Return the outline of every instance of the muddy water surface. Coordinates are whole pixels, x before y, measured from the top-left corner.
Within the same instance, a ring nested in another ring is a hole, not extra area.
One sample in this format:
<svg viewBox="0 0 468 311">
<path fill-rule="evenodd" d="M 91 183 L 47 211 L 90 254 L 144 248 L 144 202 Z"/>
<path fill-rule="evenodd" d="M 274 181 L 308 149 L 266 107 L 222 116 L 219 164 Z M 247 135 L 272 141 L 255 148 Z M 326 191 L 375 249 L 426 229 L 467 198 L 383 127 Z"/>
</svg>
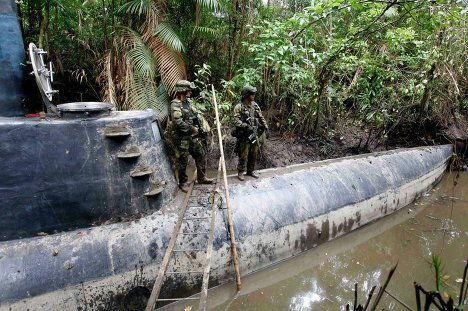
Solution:
<svg viewBox="0 0 468 311">
<path fill-rule="evenodd" d="M 444 290 L 450 293 L 458 293 L 465 262 L 468 256 L 468 172 L 462 172 L 457 179 L 455 173 L 445 175 L 437 187 L 406 208 L 377 222 L 266 270 L 242 278 L 242 291 L 236 295 L 234 283 L 229 284 L 210 290 L 208 297 L 210 310 L 344 310 L 347 303 L 353 304 L 354 296 L 354 284 L 358 283 L 358 303 L 365 304 L 366 295 L 375 284 L 377 288 L 383 284 L 391 267 L 398 262 L 398 267 L 387 289 L 391 293 L 415 310 L 416 306 L 413 285 L 413 281 L 418 281 L 427 290 L 435 290 L 431 259 L 432 253 L 440 256 L 444 265 L 443 275 L 447 282 Z M 407 310 L 386 294 L 378 307 L 388 310 Z M 182 310 L 191 304 L 177 305 L 169 309 Z M 192 305 L 193 310 L 198 309 L 198 305 Z"/>
</svg>

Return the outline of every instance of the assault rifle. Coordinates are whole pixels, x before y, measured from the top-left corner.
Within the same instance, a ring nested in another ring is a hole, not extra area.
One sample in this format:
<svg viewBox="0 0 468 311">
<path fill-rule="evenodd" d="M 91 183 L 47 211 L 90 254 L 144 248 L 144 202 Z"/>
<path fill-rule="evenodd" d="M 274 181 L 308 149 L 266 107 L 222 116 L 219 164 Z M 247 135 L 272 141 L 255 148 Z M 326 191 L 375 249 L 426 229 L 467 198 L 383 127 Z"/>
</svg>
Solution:
<svg viewBox="0 0 468 311">
<path fill-rule="evenodd" d="M 251 144 L 260 143 L 258 142 L 258 138 L 257 131 L 254 129 L 256 128 L 253 128 L 248 137 L 248 141 L 249 140 Z"/>
<path fill-rule="evenodd" d="M 204 146 L 207 147 L 207 138 L 208 134 L 200 123 L 199 117 L 195 116 L 191 118 L 191 119 L 193 126 L 197 128 L 198 130 L 198 137 L 201 139 Z"/>
<path fill-rule="evenodd" d="M 257 145 L 260 149 L 259 133 L 258 135 L 259 128 L 258 126 L 254 126 L 250 119 L 251 119 L 250 117 L 246 119 L 246 123 L 248 123 L 251 127 L 253 129 L 247 132 L 248 136 L 248 140 L 249 140 L 251 144 L 257 144 Z"/>
</svg>

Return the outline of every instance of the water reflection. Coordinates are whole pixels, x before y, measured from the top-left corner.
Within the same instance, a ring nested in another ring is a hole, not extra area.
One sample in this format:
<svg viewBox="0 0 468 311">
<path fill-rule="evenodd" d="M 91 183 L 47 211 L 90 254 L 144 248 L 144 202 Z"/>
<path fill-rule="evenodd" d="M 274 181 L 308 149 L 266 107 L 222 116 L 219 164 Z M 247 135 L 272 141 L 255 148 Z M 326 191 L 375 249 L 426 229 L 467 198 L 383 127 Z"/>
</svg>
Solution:
<svg viewBox="0 0 468 311">
<path fill-rule="evenodd" d="M 464 171 L 456 181 L 454 173 L 446 175 L 437 187 L 408 207 L 381 220 L 336 240 L 320 246 L 302 255 L 282 263 L 272 268 L 242 278 L 242 293 L 235 295 L 235 284 L 228 284 L 209 291 L 208 302 L 210 310 L 344 310 L 347 303 L 353 304 L 354 296 L 354 284 L 358 283 L 358 303 L 365 304 L 368 292 L 375 286 L 379 287 L 385 280 L 391 267 L 398 262 L 398 267 L 387 290 L 416 310 L 413 281 L 418 281 L 425 289 L 434 290 L 435 286 L 431 266 L 431 257 L 433 253 L 442 257 L 447 292 L 456 292 L 460 285 L 455 281 L 463 276 L 464 261 L 468 256 L 468 190 L 468 173 Z M 397 302 L 385 295 L 378 309 L 393 310 L 404 310 Z M 185 306 L 173 305 L 168 310 L 183 310 Z"/>
<path fill-rule="evenodd" d="M 303 283 L 309 283 L 305 285 L 310 287 L 310 291 L 303 293 L 299 293 L 291 298 L 291 301 L 289 305 L 289 310 L 300 311 L 311 310 L 314 304 L 321 301 L 325 299 L 323 296 L 326 292 L 321 288 L 319 286 L 317 280 L 313 279 L 305 279 Z"/>
</svg>

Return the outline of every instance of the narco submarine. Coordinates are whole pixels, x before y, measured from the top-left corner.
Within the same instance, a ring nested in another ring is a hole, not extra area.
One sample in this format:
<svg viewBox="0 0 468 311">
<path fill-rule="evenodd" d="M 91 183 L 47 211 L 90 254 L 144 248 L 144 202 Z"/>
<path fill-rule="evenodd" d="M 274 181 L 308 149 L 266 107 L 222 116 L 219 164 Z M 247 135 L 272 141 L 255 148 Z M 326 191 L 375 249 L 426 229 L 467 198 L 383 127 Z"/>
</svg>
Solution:
<svg viewBox="0 0 468 311">
<path fill-rule="evenodd" d="M 201 276 L 191 272 L 199 270 L 204 257 L 196 249 L 203 248 L 205 227 L 199 223 L 209 209 L 211 198 L 206 192 L 207 186 L 195 185 L 189 200 L 178 190 L 157 121 L 152 111 L 114 111 L 109 103 L 88 102 L 52 104 L 51 69 L 44 61 L 44 51 L 31 44 L 27 47 L 32 69 L 48 113 L 37 117 L 26 117 L 22 107 L 25 54 L 14 0 L 0 0 L 0 130 L 0 310 L 135 310 L 131 303 L 138 298 L 148 298 L 162 264 L 183 204 L 195 209 L 193 221 L 181 229 L 185 236 L 177 243 L 174 253 L 181 249 L 169 271 L 188 271 L 184 274 L 168 274 L 162 288 L 160 297 L 172 297 L 191 292 L 201 281 Z M 260 171 L 260 179 L 247 179 L 243 184 L 229 177 L 229 187 L 240 271 L 244 275 L 305 251 L 381 218 L 407 205 L 439 181 L 452 154 L 452 146 L 446 145 L 389 151 Z M 211 257 L 210 286 L 231 281 L 234 275 L 225 212 L 222 208 L 214 219 L 213 247 Z M 225 207 L 225 200 L 220 200 L 220 206 Z"/>
</svg>

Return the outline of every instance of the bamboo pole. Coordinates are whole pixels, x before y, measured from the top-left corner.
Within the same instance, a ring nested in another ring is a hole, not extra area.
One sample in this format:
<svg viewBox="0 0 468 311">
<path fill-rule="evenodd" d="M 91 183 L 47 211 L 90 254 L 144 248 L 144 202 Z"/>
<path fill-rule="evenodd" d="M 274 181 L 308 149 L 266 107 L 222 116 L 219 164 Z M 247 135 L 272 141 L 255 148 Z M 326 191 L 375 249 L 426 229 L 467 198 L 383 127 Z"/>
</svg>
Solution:
<svg viewBox="0 0 468 311">
<path fill-rule="evenodd" d="M 191 181 L 189 189 L 185 196 L 182 207 L 179 212 L 178 219 L 173 232 L 165 254 L 162 262 L 159 269 L 158 274 L 152 289 L 151 294 L 146 306 L 145 311 L 153 311 L 160 293 L 161 288 L 163 283 L 164 277 L 168 267 L 170 258 L 176 243 L 179 232 L 182 225 L 184 216 L 188 206 L 188 201 L 189 201 L 194 184 L 194 181 Z"/>
<path fill-rule="evenodd" d="M 226 198 L 226 203 L 228 216 L 228 220 L 229 230 L 231 242 L 231 250 L 236 277 L 236 284 L 238 293 L 241 289 L 241 283 L 239 267 L 237 253 L 235 237 L 233 224 L 232 219 L 232 214 L 228 187 L 226 170 L 224 154 L 220 122 L 219 117 L 217 104 L 216 99 L 214 86 L 212 84 L 212 92 L 214 105 L 215 109 L 216 123 L 217 128 L 221 159 L 223 176 L 224 185 Z"/>
<path fill-rule="evenodd" d="M 218 169 L 215 189 L 213 193 L 212 210 L 210 225 L 210 231 L 207 250 L 206 259 L 207 264 L 205 265 L 202 284 L 200 300 L 199 305 L 199 311 L 205 311 L 206 309 L 207 296 L 208 292 L 209 279 L 209 275 L 211 267 L 211 259 L 213 248 L 214 233 L 216 217 L 218 207 L 217 204 L 221 194 L 219 190 L 219 184 L 220 186 L 222 168 L 221 165 L 221 158 L 219 158 L 218 165 Z"/>
</svg>

